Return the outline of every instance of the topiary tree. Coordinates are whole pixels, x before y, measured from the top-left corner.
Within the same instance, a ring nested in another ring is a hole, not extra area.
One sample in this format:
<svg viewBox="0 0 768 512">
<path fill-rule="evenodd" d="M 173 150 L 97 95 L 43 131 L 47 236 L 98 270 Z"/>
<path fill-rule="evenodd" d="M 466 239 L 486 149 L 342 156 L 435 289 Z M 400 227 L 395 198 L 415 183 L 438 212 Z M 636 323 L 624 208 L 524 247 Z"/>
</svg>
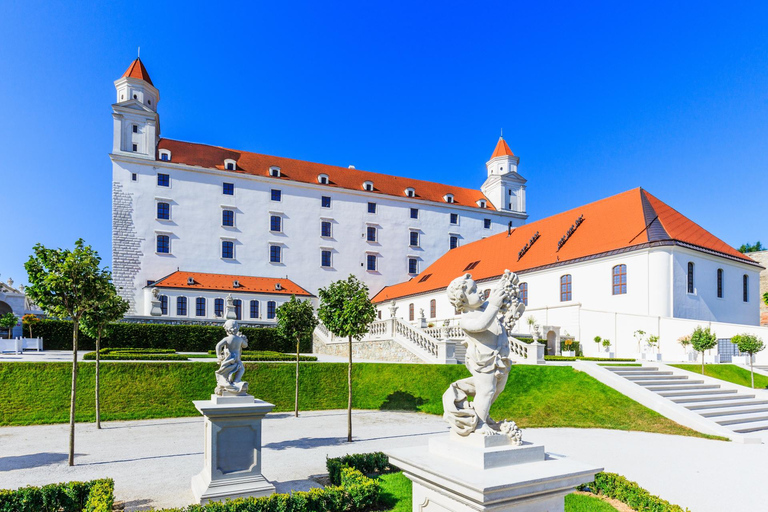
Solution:
<svg viewBox="0 0 768 512">
<path fill-rule="evenodd" d="M 298 417 L 299 407 L 299 371 L 300 343 L 303 338 L 311 337 L 314 329 L 318 323 L 312 305 L 308 300 L 304 301 L 297 299 L 295 295 L 292 295 L 290 300 L 282 304 L 276 311 L 278 329 L 283 336 L 288 339 L 292 339 L 296 341 L 296 360 L 295 383 L 295 416 Z"/>
<path fill-rule="evenodd" d="M 602 343 L 601 341 L 602 346 L 606 349 L 606 352 L 609 352 L 610 350 L 611 343 L 610 339 L 609 339 L 605 338 L 607 339 L 602 339 Z"/>
<path fill-rule="evenodd" d="M 703 329 L 701 326 L 697 326 L 691 335 L 691 340 L 690 338 L 691 345 L 695 350 L 701 353 L 701 362 L 702 368 L 701 373 L 704 374 L 704 352 L 713 348 L 717 345 L 717 338 L 715 333 L 712 333 L 709 327 Z"/>
<path fill-rule="evenodd" d="M 751 334 L 746 333 L 744 334 L 739 334 L 732 337 L 731 341 L 738 346 L 739 352 L 750 354 L 751 385 L 754 390 L 754 386 L 753 354 L 764 350 L 765 346 L 761 339 Z"/>
<path fill-rule="evenodd" d="M 81 239 L 75 242 L 75 249 L 49 249 L 40 244 L 36 244 L 33 249 L 34 253 L 25 264 L 30 285 L 25 289 L 26 296 L 51 316 L 60 319 L 71 318 L 73 326 L 72 336 L 73 350 L 70 408 L 69 465 L 74 466 L 75 416 L 76 392 L 78 363 L 77 358 L 79 324 L 84 315 L 98 306 L 103 296 L 104 283 L 110 279 L 108 270 L 100 268 L 101 259 L 96 252 Z"/>
<path fill-rule="evenodd" d="M 593 341 L 597 344 L 598 348 L 598 352 L 600 352 L 603 341 L 601 337 L 599 336 L 595 336 L 593 339 Z"/>
<path fill-rule="evenodd" d="M 25 314 L 22 318 L 22 325 L 27 326 L 29 333 L 29 337 L 33 339 L 32 326 L 39 323 L 40 319 L 36 315 L 32 314 Z"/>
<path fill-rule="evenodd" d="M 320 303 L 318 310 L 319 318 L 331 332 L 338 336 L 348 338 L 349 361 L 348 366 L 348 442 L 352 442 L 352 420 L 351 416 L 352 404 L 352 338 L 359 339 L 368 331 L 368 326 L 375 320 L 376 310 L 369 298 L 367 286 L 351 274 L 346 280 L 335 281 L 326 288 L 319 289 Z"/>
<path fill-rule="evenodd" d="M 85 313 L 80 324 L 80 330 L 88 336 L 96 340 L 95 381 L 95 412 L 97 429 L 101 429 L 100 420 L 100 341 L 107 324 L 122 319 L 129 308 L 128 302 L 118 295 L 117 291 L 111 281 L 105 280 L 102 291 L 103 296 L 97 307 Z"/>
<path fill-rule="evenodd" d="M 11 312 L 7 312 L 6 314 L 0 317 L 0 327 L 6 329 L 8 333 L 8 339 L 12 339 L 12 329 L 18 324 L 18 319 L 15 314 Z"/>
<path fill-rule="evenodd" d="M 659 336 L 655 335 L 650 335 L 647 340 L 647 344 L 654 352 L 657 350 L 659 342 Z"/>
<path fill-rule="evenodd" d="M 644 340 L 644 339 L 646 332 L 642 330 L 639 329 L 634 332 L 634 337 L 636 338 L 638 345 L 638 353 L 641 353 L 642 349 L 641 350 L 641 345 Z"/>
</svg>

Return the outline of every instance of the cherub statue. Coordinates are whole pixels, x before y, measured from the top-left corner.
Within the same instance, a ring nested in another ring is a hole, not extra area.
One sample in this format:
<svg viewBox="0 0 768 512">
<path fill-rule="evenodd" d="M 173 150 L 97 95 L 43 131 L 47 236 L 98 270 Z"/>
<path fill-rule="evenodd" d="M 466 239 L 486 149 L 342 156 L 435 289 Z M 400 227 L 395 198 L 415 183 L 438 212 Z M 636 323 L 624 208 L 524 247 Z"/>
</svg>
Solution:
<svg viewBox="0 0 768 512">
<path fill-rule="evenodd" d="M 216 372 L 217 387 L 214 394 L 221 396 L 225 394 L 236 395 L 247 395 L 248 383 L 241 380 L 245 369 L 241 359 L 242 349 L 248 346 L 248 340 L 239 330 L 237 322 L 233 320 L 227 320 L 224 324 L 224 329 L 228 335 L 216 344 L 216 354 L 220 367 Z"/>
<path fill-rule="evenodd" d="M 455 433 L 464 436 L 477 432 L 482 435 L 507 435 L 515 445 L 522 442 L 521 434 L 514 422 L 503 421 L 498 423 L 489 417 L 490 408 L 505 387 L 510 369 L 510 351 L 507 330 L 512 329 L 524 310 L 524 305 L 519 300 L 518 277 L 507 269 L 485 302 L 470 273 L 451 281 L 447 289 L 449 300 L 459 313 L 467 312 L 459 320 L 459 326 L 467 333 L 464 342 L 467 346 L 466 365 L 473 376 L 452 383 L 443 396 L 444 417 Z M 468 396 L 473 396 L 474 400 L 470 404 Z"/>
</svg>

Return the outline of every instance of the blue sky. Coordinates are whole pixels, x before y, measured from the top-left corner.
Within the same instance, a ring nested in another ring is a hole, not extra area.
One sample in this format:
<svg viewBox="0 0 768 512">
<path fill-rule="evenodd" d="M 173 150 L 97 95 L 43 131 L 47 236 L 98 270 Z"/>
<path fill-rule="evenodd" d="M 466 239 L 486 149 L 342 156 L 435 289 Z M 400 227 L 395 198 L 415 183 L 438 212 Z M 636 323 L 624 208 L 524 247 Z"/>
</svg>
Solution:
<svg viewBox="0 0 768 512">
<path fill-rule="evenodd" d="M 136 56 L 137 46 L 160 95 L 161 134 L 168 137 L 436 181 L 478 188 L 501 127 L 513 151 L 521 158 L 519 172 L 528 179 L 528 211 L 533 221 L 640 185 L 733 246 L 768 239 L 766 213 L 768 121 L 768 3 L 645 2 L 630 6 L 606 3 L 484 2 L 208 2 L 64 3 L 0 0 L 0 234 L 0 278 L 26 282 L 23 266 L 35 242 L 62 248 L 82 237 L 111 264 L 111 104 L 116 99 L 113 84 Z"/>
</svg>

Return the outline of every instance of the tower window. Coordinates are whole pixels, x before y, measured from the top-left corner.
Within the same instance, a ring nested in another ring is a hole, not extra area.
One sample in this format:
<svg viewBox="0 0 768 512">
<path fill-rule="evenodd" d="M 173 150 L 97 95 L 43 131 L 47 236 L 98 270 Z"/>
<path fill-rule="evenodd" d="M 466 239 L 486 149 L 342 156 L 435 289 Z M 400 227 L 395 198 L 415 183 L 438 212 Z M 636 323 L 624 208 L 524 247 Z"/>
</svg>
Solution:
<svg viewBox="0 0 768 512">
<path fill-rule="evenodd" d="M 418 219 L 419 217 L 419 209 L 417 208 L 410 208 L 410 218 L 413 219 Z"/>
<path fill-rule="evenodd" d="M 197 299 L 196 297 L 196 316 L 200 317 L 204 317 L 206 314 L 206 299 L 202 297 L 198 297 Z"/>
<path fill-rule="evenodd" d="M 222 191 L 224 195 L 234 195 L 234 184 L 232 183 L 223 183 L 223 187 Z"/>
<path fill-rule="evenodd" d="M 134 125 L 136 124 L 132 125 L 132 129 L 133 133 L 138 133 L 138 125 Z"/>
<path fill-rule="evenodd" d="M 281 246 L 277 245 L 270 245 L 270 262 L 273 263 L 281 263 Z"/>
<path fill-rule="evenodd" d="M 157 176 L 157 185 L 160 186 L 165 187 L 169 187 L 170 185 L 170 181 L 169 176 L 168 174 L 158 173 Z"/>
<path fill-rule="evenodd" d="M 257 300 L 251 300 L 250 303 L 250 318 L 259 318 L 259 301 Z"/>
<path fill-rule="evenodd" d="M 416 231 L 410 231 L 410 235 L 409 244 L 412 247 L 418 247 L 419 245 L 419 233 Z"/>
<path fill-rule="evenodd" d="M 748 302 L 749 300 L 749 288 L 748 283 L 749 285 L 749 279 L 748 275 L 744 274 L 743 277 L 743 302 Z"/>
<path fill-rule="evenodd" d="M 157 235 L 156 244 L 156 253 L 170 254 L 170 239 L 169 235 Z"/>
<path fill-rule="evenodd" d="M 724 293 L 723 292 L 723 269 L 718 269 L 716 278 L 717 278 L 716 282 L 717 288 L 717 297 L 719 298 L 723 298 Z"/>
<path fill-rule="evenodd" d="M 133 143 L 132 146 L 132 150 L 133 152 L 137 152 L 138 150 L 138 145 L 135 143 Z"/>
<path fill-rule="evenodd" d="M 135 94 L 133 94 L 133 99 L 137 99 L 137 95 Z"/>
<path fill-rule="evenodd" d="M 281 190 L 276 189 L 272 189 L 271 192 L 271 200 L 274 201 L 281 201 Z"/>
<path fill-rule="evenodd" d="M 331 222 L 329 221 L 322 221 L 321 224 L 321 236 L 324 237 L 331 237 L 332 235 L 331 226 Z"/>
<path fill-rule="evenodd" d="M 374 254 L 367 254 L 366 259 L 367 265 L 366 267 L 368 271 L 376 271 L 377 269 L 377 256 Z"/>
<path fill-rule="evenodd" d="M 524 283 L 520 283 L 519 288 L 520 291 L 519 296 L 519 300 L 526 306 L 528 306 L 528 283 L 526 282 L 522 282 Z"/>
<path fill-rule="evenodd" d="M 178 297 L 177 297 L 176 301 L 177 311 L 177 316 L 186 316 L 187 314 L 187 298 L 182 296 Z"/>
<path fill-rule="evenodd" d="M 560 277 L 560 298 L 561 302 L 569 301 L 572 300 L 572 276 L 569 274 L 567 274 Z"/>
<path fill-rule="evenodd" d="M 332 266 L 331 263 L 331 251 L 329 250 L 322 250 L 321 253 L 321 266 L 326 268 L 330 268 Z"/>
<path fill-rule="evenodd" d="M 330 208 L 331 206 L 331 198 L 328 196 L 322 196 L 321 199 L 321 207 L 324 208 Z"/>
<path fill-rule="evenodd" d="M 282 231 L 281 226 L 281 222 L 282 218 L 280 216 L 276 215 L 272 215 L 270 218 L 270 231 L 275 232 L 280 232 Z"/>
<path fill-rule="evenodd" d="M 484 228 L 486 229 L 490 229 L 491 227 L 491 219 L 486 218 L 485 220 L 484 218 Z"/>
<path fill-rule="evenodd" d="M 221 298 L 217 298 L 215 299 L 214 308 L 214 315 L 217 317 L 222 317 L 224 312 L 224 300 Z"/>
<path fill-rule="evenodd" d="M 688 262 L 687 269 L 687 293 L 692 294 L 694 293 L 694 262 Z"/>
<path fill-rule="evenodd" d="M 376 212 L 377 206 L 375 202 L 368 202 L 368 204 L 367 209 L 368 213 L 375 214 Z"/>
<path fill-rule="evenodd" d="M 234 241 L 222 240 L 222 246 L 221 257 L 225 259 L 234 259 Z"/>
<path fill-rule="evenodd" d="M 274 319 L 276 315 L 276 302 L 274 301 L 268 301 L 267 306 L 267 318 L 270 319 Z"/>
<path fill-rule="evenodd" d="M 132 177 L 131 175 L 132 181 L 137 181 L 137 173 L 132 173 Z"/>
<path fill-rule="evenodd" d="M 459 218 L 458 214 L 455 213 L 451 213 L 450 216 L 450 223 L 454 225 L 458 224 L 458 220 Z"/>
<path fill-rule="evenodd" d="M 162 220 L 170 220 L 170 208 L 169 203 L 163 202 L 157 202 L 157 219 Z"/>
<path fill-rule="evenodd" d="M 223 226 L 232 227 L 234 226 L 234 211 L 232 210 L 223 210 L 222 213 L 222 224 Z"/>
<path fill-rule="evenodd" d="M 613 295 L 619 295 L 627 293 L 627 270 L 625 264 L 621 264 L 613 267 L 612 271 Z"/>
<path fill-rule="evenodd" d="M 416 258 L 408 258 L 408 273 L 411 274 L 418 274 L 418 259 Z"/>
<path fill-rule="evenodd" d="M 368 242 L 376 242 L 377 236 L 377 231 L 376 227 L 370 226 L 368 226 L 367 229 L 366 238 Z"/>
<path fill-rule="evenodd" d="M 451 250 L 454 249 L 458 247 L 458 236 L 452 235 L 449 240 L 449 245 Z"/>
</svg>

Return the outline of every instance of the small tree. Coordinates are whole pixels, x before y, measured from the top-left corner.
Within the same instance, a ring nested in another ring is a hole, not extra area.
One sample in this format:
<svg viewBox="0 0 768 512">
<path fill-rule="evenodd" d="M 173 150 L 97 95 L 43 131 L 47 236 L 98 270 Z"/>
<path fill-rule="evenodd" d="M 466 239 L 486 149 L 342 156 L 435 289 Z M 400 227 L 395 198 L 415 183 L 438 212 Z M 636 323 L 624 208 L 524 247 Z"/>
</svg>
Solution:
<svg viewBox="0 0 768 512">
<path fill-rule="evenodd" d="M 646 343 L 647 343 L 650 348 L 654 351 L 656 351 L 658 347 L 659 341 L 659 336 L 655 335 L 650 335 L 648 338 Z"/>
<path fill-rule="evenodd" d="M 526 320 L 526 322 L 529 328 L 529 333 L 533 334 L 533 329 L 536 324 L 536 318 L 532 316 L 528 316 Z"/>
<path fill-rule="evenodd" d="M 351 416 L 352 404 L 352 338 L 359 339 L 368 331 L 368 327 L 376 318 L 376 309 L 369 299 L 367 286 L 351 274 L 346 280 L 335 281 L 326 288 L 319 289 L 320 303 L 318 310 L 319 318 L 331 332 L 338 336 L 348 337 L 349 362 L 348 367 L 348 442 L 352 442 L 352 420 Z"/>
<path fill-rule="evenodd" d="M 8 339 L 12 339 L 12 329 L 18 324 L 18 319 L 15 314 L 11 312 L 7 312 L 6 314 L 0 317 L 0 327 L 6 329 L 8 333 Z"/>
<path fill-rule="evenodd" d="M 22 318 L 22 325 L 27 327 L 29 332 L 29 337 L 33 339 L 32 326 L 40 321 L 40 320 L 36 315 L 32 314 L 25 314 Z"/>
<path fill-rule="evenodd" d="M 129 308 L 128 302 L 118 295 L 117 291 L 111 281 L 105 281 L 102 292 L 103 296 L 98 306 L 92 310 L 85 313 L 80 324 L 80 330 L 87 335 L 96 340 L 95 381 L 95 404 L 96 426 L 101 430 L 100 418 L 100 343 L 104 330 L 109 323 L 122 319 Z"/>
<path fill-rule="evenodd" d="M 754 390 L 754 386 L 753 354 L 764 350 L 765 346 L 761 339 L 751 334 L 746 333 L 733 336 L 731 341 L 738 346 L 739 352 L 750 354 L 751 385 Z"/>
<path fill-rule="evenodd" d="M 298 417 L 299 409 L 299 372 L 300 344 L 301 340 L 311 336 L 314 329 L 318 323 L 312 305 L 309 301 L 301 301 L 292 295 L 290 300 L 277 308 L 276 313 L 279 331 L 285 338 L 296 340 L 296 360 L 295 383 L 295 416 Z"/>
<path fill-rule="evenodd" d="M 634 332 L 634 337 L 636 338 L 638 345 L 638 353 L 642 352 L 641 351 L 641 345 L 644 340 L 644 339 L 646 332 L 642 330 L 639 329 Z"/>
<path fill-rule="evenodd" d="M 28 297 L 51 316 L 60 319 L 70 318 L 73 323 L 73 356 L 70 407 L 69 465 L 74 466 L 75 414 L 77 374 L 78 367 L 77 356 L 79 324 L 84 314 L 95 308 L 102 297 L 105 280 L 108 280 L 108 270 L 100 268 L 101 259 L 96 252 L 80 238 L 76 241 L 74 249 L 49 249 L 40 244 L 36 244 L 33 249 L 34 253 L 25 264 L 30 284 L 25 290 Z"/>
<path fill-rule="evenodd" d="M 693 332 L 690 341 L 693 349 L 701 353 L 701 362 L 702 368 L 701 373 L 704 374 L 704 352 L 713 348 L 717 345 L 717 341 L 716 334 L 711 332 L 710 327 L 702 328 L 701 326 L 697 326 Z"/>
<path fill-rule="evenodd" d="M 604 348 L 605 348 L 606 352 L 610 352 L 609 351 L 611 344 L 611 343 L 610 339 L 606 339 L 603 339 L 601 343 Z"/>
<path fill-rule="evenodd" d="M 596 344 L 597 344 L 598 348 L 598 351 L 599 353 L 603 342 L 602 338 L 599 336 L 595 336 L 593 339 Z"/>
</svg>

